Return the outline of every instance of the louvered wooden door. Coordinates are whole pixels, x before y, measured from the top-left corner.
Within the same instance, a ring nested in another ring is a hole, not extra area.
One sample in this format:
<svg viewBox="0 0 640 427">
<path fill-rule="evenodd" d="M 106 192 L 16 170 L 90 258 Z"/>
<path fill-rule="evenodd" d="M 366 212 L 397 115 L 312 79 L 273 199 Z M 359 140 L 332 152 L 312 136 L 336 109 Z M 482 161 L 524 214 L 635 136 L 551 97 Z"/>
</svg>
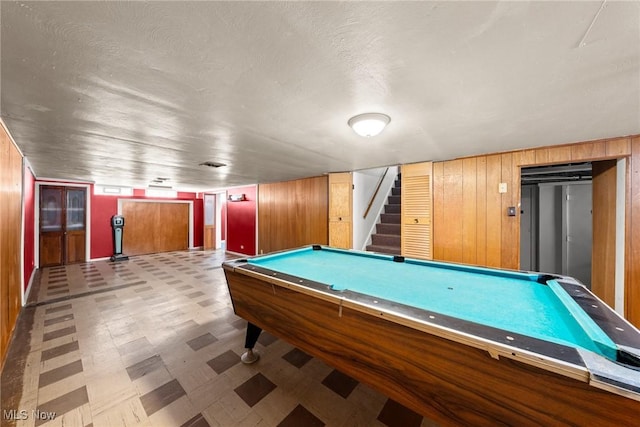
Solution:
<svg viewBox="0 0 640 427">
<path fill-rule="evenodd" d="M 432 259 L 432 162 L 402 165 L 401 216 L 401 249 L 402 255 L 415 258 Z"/>
</svg>

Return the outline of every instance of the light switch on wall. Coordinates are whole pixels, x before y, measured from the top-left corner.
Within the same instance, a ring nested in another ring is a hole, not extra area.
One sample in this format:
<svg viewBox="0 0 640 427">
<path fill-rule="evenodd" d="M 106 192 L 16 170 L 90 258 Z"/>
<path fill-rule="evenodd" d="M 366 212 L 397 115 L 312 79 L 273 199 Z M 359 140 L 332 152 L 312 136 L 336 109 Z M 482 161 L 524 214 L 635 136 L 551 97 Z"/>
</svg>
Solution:
<svg viewBox="0 0 640 427">
<path fill-rule="evenodd" d="M 499 183 L 499 193 L 507 193 L 507 183 Z"/>
</svg>

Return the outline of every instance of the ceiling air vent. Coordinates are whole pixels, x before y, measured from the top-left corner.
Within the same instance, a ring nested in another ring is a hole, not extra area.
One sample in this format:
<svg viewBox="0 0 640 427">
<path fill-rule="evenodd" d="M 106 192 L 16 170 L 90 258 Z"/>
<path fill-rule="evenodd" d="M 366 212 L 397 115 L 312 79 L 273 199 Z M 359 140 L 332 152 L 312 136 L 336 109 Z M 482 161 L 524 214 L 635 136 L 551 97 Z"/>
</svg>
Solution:
<svg viewBox="0 0 640 427">
<path fill-rule="evenodd" d="M 227 165 L 226 164 L 218 162 L 208 161 L 198 164 L 201 166 L 206 166 L 216 168 L 222 167 Z"/>
</svg>

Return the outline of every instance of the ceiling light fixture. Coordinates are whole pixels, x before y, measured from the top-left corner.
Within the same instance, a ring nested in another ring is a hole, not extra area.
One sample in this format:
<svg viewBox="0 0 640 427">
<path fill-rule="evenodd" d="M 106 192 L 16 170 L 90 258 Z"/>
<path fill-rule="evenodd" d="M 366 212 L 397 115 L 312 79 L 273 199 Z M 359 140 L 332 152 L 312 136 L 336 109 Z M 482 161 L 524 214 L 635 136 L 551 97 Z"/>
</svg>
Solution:
<svg viewBox="0 0 640 427">
<path fill-rule="evenodd" d="M 359 135 L 365 137 L 372 137 L 377 135 L 390 123 L 390 117 L 384 114 L 378 113 L 367 113 L 363 114 L 357 115 L 348 120 L 348 125 Z"/>
</svg>

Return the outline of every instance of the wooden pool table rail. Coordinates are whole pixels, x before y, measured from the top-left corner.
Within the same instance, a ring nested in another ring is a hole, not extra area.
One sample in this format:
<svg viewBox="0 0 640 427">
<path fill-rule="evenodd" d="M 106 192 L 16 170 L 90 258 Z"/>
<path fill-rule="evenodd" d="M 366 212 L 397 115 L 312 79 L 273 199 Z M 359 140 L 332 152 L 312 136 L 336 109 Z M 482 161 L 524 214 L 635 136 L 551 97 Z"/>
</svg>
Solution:
<svg viewBox="0 0 640 427">
<path fill-rule="evenodd" d="M 589 384 L 590 374 L 585 367 L 550 360 L 535 354 L 490 342 L 463 333 L 420 322 L 338 297 L 327 290 L 323 292 L 277 277 L 238 268 L 226 262 L 224 268 L 236 314 L 360 381 L 373 387 L 408 407 L 444 425 L 550 425 L 559 423 L 593 425 L 632 425 L 640 411 L 640 402 L 626 393 L 612 393 L 607 382 L 602 388 Z"/>
</svg>

